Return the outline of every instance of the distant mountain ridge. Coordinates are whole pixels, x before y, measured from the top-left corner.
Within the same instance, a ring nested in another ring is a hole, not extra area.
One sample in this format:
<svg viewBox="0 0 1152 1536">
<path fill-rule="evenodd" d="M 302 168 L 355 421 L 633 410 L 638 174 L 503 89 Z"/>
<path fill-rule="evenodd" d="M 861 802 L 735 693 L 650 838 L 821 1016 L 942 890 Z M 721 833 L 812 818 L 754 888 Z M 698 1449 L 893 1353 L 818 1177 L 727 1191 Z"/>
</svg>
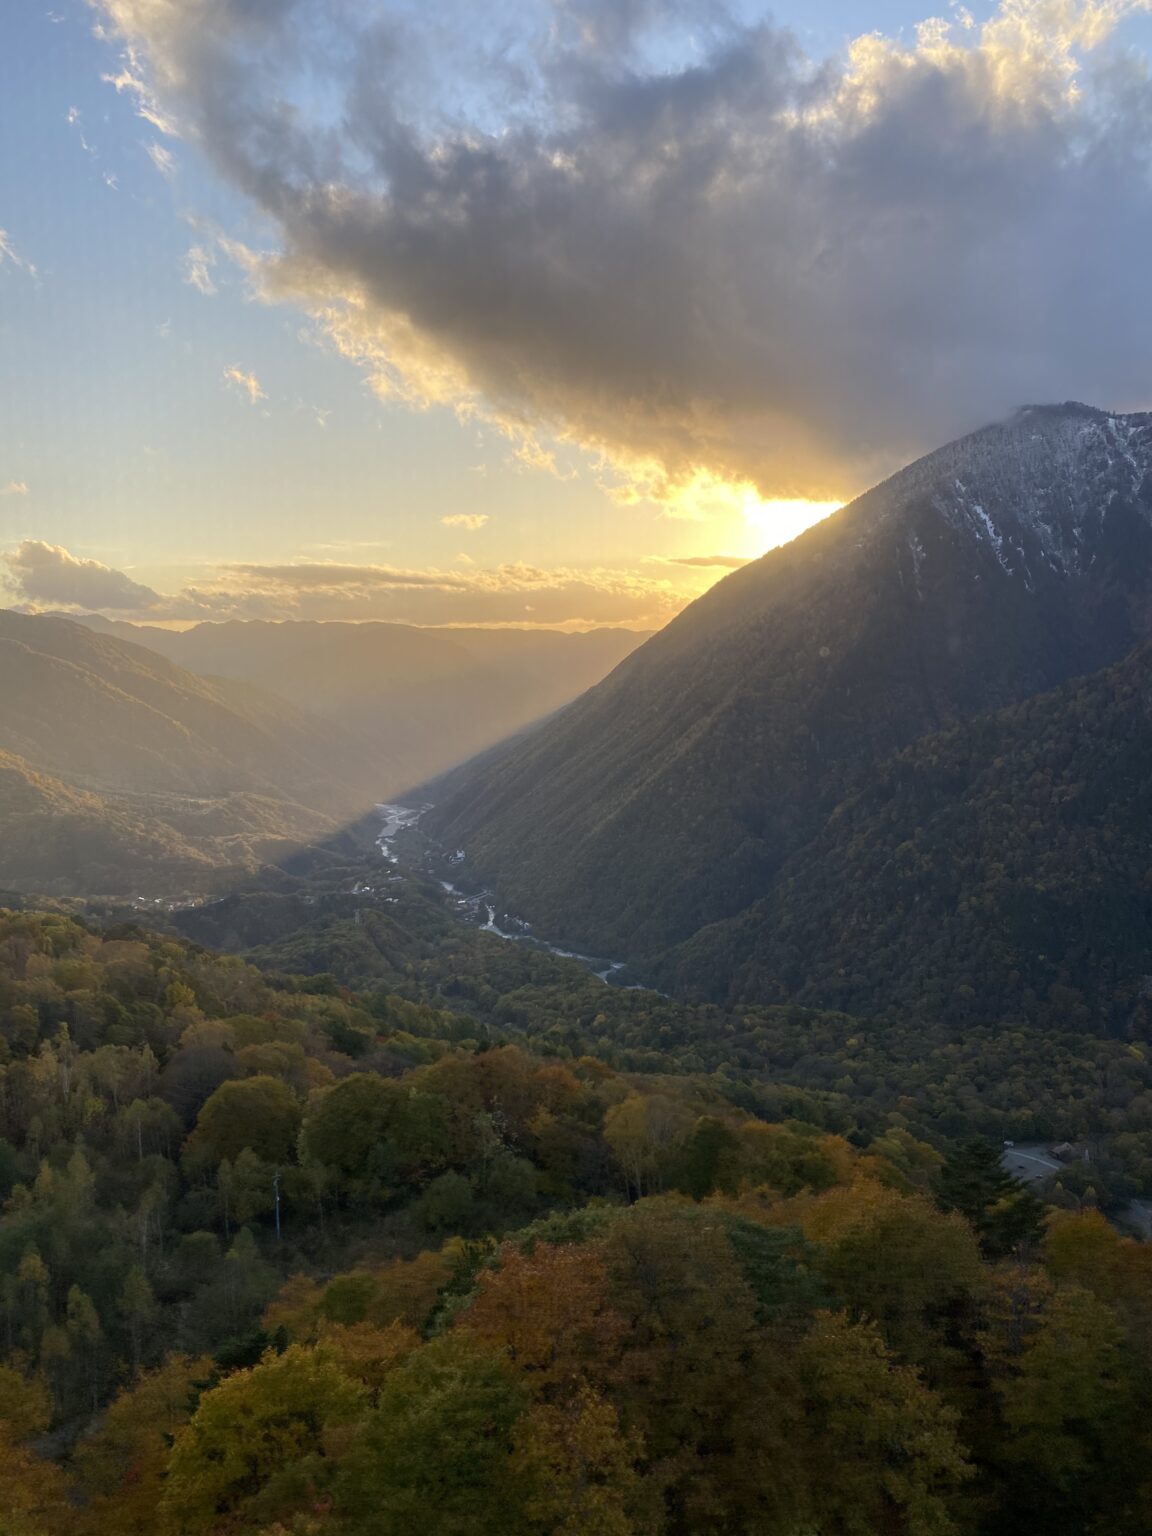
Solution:
<svg viewBox="0 0 1152 1536">
<path fill-rule="evenodd" d="M 350 750 L 330 723 L 314 721 L 253 687 L 198 678 L 144 648 L 64 620 L 0 612 L 0 884 L 54 894 L 120 894 L 141 888 L 177 891 L 205 882 L 219 867 L 250 867 L 292 844 L 335 836 L 340 825 L 373 803 L 374 770 L 363 754 Z"/>
<path fill-rule="evenodd" d="M 72 621 L 145 647 L 199 676 L 250 683 L 315 716 L 334 722 L 361 753 L 373 753 L 377 773 L 375 798 L 383 799 L 439 774 L 562 707 L 599 680 L 648 636 L 635 631 L 607 628 L 572 634 L 546 630 L 435 629 L 381 622 L 250 621 L 206 622 L 182 632 L 82 615 Z"/>
<path fill-rule="evenodd" d="M 196 677 L 146 649 L 64 620 L 0 612 L 0 746 L 49 772 L 96 791 L 218 795 L 240 790 L 277 794 L 333 816 L 353 814 L 372 800 L 364 763 L 340 755 L 340 741 L 325 741 L 315 724 L 275 698 Z"/>
<path fill-rule="evenodd" d="M 797 539 L 720 582 L 580 700 L 522 741 L 452 775 L 427 825 L 447 846 L 464 848 L 473 878 L 491 883 L 508 908 L 578 945 L 650 962 L 660 974 L 680 967 L 667 953 L 711 925 L 728 923 L 766 897 L 787 861 L 798 860 L 842 800 L 864 789 L 884 762 L 919 739 L 1113 664 L 1152 632 L 1152 414 L 1119 415 L 1071 404 L 1029 408 L 924 457 Z M 728 927 L 726 961 L 755 994 L 754 972 Z M 708 972 L 702 937 L 689 970 Z M 754 922 L 739 942 L 755 948 Z"/>
<path fill-rule="evenodd" d="M 463 641 L 403 625 L 205 625 L 184 634 L 99 619 L 0 611 L 0 885 L 56 895 L 217 889 L 229 870 L 249 871 L 266 861 L 279 862 L 302 844 L 342 845 L 342 829 L 377 804 L 502 734 L 507 720 L 526 725 L 596 679 L 641 638 L 625 631 L 601 631 L 585 636 L 466 631 Z"/>
</svg>

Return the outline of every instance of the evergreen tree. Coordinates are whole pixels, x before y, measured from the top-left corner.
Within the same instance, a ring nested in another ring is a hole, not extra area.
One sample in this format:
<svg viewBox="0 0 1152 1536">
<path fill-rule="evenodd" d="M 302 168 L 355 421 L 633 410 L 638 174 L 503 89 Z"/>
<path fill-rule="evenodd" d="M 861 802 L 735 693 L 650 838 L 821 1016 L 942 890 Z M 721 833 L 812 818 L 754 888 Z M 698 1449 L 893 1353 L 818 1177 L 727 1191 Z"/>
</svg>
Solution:
<svg viewBox="0 0 1152 1536">
<path fill-rule="evenodd" d="M 1026 1188 L 1003 1168 L 1000 1152 L 989 1140 L 974 1137 L 960 1145 L 946 1158 L 935 1179 L 936 1198 L 943 1209 L 959 1211 L 971 1222 L 988 1257 L 1000 1258 L 1039 1240 L 1044 1233 L 1044 1206 Z"/>
</svg>

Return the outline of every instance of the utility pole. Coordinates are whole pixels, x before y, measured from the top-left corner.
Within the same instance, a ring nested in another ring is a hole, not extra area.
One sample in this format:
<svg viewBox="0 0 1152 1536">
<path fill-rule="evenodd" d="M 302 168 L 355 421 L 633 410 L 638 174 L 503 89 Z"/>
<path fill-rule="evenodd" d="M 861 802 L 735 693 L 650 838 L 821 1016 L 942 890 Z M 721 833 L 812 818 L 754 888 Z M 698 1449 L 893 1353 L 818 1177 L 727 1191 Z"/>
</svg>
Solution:
<svg viewBox="0 0 1152 1536">
<path fill-rule="evenodd" d="M 280 1193 L 281 1172 L 278 1167 L 274 1173 L 273 1179 L 275 1222 L 275 1227 L 277 1242 L 281 1241 Z"/>
</svg>

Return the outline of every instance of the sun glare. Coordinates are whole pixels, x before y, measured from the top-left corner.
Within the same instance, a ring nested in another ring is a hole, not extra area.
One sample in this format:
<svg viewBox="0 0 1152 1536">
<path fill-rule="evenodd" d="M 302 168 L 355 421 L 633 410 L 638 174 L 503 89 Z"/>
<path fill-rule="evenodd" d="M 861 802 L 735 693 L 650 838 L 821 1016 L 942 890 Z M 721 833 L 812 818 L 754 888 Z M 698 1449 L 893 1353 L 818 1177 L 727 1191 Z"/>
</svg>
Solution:
<svg viewBox="0 0 1152 1536">
<path fill-rule="evenodd" d="M 756 559 L 770 549 L 788 542 L 841 507 L 842 501 L 801 498 L 764 498 L 752 482 L 725 480 L 707 471 L 701 471 L 663 497 L 665 515 L 677 519 L 709 523 L 726 552 Z"/>
<path fill-rule="evenodd" d="M 783 499 L 761 500 L 751 491 L 742 509 L 746 528 L 743 553 L 756 558 L 770 549 L 790 541 L 810 527 L 826 518 L 842 506 L 842 502 L 801 499 Z"/>
</svg>

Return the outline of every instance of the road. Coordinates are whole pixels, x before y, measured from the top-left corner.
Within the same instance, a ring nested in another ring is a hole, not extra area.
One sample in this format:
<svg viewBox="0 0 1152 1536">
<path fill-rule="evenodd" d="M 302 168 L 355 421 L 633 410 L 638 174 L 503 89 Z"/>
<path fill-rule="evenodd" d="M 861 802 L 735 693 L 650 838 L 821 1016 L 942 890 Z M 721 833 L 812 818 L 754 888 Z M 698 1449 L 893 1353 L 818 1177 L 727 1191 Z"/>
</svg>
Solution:
<svg viewBox="0 0 1152 1536">
<path fill-rule="evenodd" d="M 1012 1176 L 1025 1183 L 1041 1183 L 1053 1173 L 1060 1171 L 1063 1165 L 1049 1155 L 1042 1144 L 1027 1144 L 1013 1148 L 1005 1148 L 1001 1159 L 1002 1165 Z"/>
</svg>

